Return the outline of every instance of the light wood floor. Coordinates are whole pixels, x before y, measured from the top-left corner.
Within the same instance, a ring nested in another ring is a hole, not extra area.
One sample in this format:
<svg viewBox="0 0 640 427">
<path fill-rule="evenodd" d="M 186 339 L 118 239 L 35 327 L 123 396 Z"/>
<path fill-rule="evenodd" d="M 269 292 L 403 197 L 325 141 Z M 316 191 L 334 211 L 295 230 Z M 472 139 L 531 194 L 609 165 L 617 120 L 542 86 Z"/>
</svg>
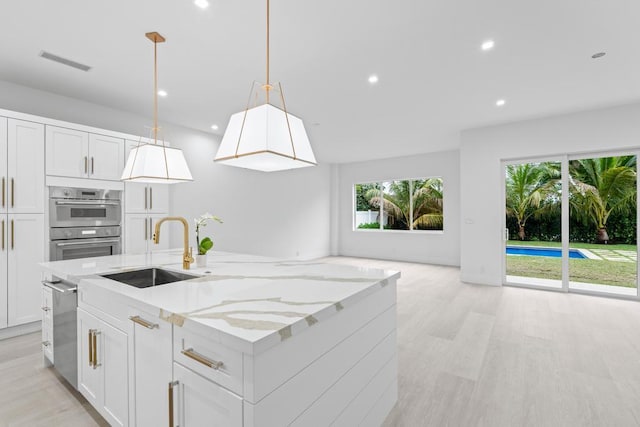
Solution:
<svg viewBox="0 0 640 427">
<path fill-rule="evenodd" d="M 399 401 L 384 426 L 640 426 L 640 303 L 612 299 L 506 287 L 500 288 L 462 284 L 457 268 L 339 257 L 331 257 L 322 261 L 334 263 L 402 270 L 398 292 Z M 38 333 L 0 342 L 0 426 L 87 426 L 106 425 L 79 395 L 63 386 L 51 370 L 42 368 Z"/>
</svg>

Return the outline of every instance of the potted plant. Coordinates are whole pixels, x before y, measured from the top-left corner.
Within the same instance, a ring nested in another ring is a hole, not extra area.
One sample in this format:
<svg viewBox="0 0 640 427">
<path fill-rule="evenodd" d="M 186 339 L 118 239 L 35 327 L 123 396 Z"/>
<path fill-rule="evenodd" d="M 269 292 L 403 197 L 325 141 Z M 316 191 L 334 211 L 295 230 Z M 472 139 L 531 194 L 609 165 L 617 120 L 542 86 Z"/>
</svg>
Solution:
<svg viewBox="0 0 640 427">
<path fill-rule="evenodd" d="M 207 261 L 207 252 L 214 247 L 214 243 L 210 237 L 204 237 L 201 241 L 200 236 L 200 231 L 201 227 L 205 227 L 207 225 L 207 221 L 212 220 L 222 223 L 224 222 L 216 216 L 214 216 L 207 212 L 199 217 L 194 219 L 195 224 L 196 236 L 196 240 L 198 252 L 196 256 L 196 265 L 198 268 L 202 268 L 206 267 Z"/>
</svg>

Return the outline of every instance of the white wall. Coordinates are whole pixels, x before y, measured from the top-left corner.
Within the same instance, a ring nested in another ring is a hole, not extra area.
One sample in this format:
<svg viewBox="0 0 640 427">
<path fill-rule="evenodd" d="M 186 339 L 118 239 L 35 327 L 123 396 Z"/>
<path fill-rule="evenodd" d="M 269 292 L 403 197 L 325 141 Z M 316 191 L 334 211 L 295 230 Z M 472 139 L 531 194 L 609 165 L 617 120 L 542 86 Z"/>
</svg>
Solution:
<svg viewBox="0 0 640 427">
<path fill-rule="evenodd" d="M 177 184 L 171 188 L 171 214 L 185 216 L 191 224 L 194 217 L 208 211 L 223 218 L 225 224 L 210 224 L 206 230 L 212 232 L 216 249 L 272 256 L 309 258 L 328 255 L 330 248 L 331 167 L 326 165 L 289 172 L 266 174 L 212 164 L 220 137 L 191 129 L 163 123 L 161 113 L 160 120 L 166 139 L 185 151 L 195 182 L 187 184 Z M 137 135 L 146 135 L 146 126 L 150 126 L 152 118 L 6 82 L 0 80 L 0 109 L 12 110 Z M 173 245 L 182 243 L 181 229 L 177 224 L 167 225 Z M 196 246 L 194 232 L 191 226 L 192 245 Z"/>
<path fill-rule="evenodd" d="M 502 197 L 503 178 L 501 164 L 502 160 L 561 154 L 593 153 L 605 150 L 622 150 L 640 147 L 640 104 L 630 105 L 552 117 L 466 131 L 462 133 L 460 156 L 462 213 L 461 264 L 461 279 L 467 282 L 496 285 L 502 284 L 503 241 L 502 223 L 505 212 Z"/>
<path fill-rule="evenodd" d="M 340 255 L 353 256 L 447 265 L 459 265 L 460 253 L 460 203 L 459 182 L 460 176 L 458 151 L 448 151 L 405 157 L 338 165 L 338 189 L 339 195 L 336 221 L 338 225 L 338 251 Z M 438 176 L 443 178 L 444 192 L 444 233 L 433 233 L 353 230 L 353 186 L 357 183 L 373 182 L 396 179 L 425 177 Z"/>
</svg>

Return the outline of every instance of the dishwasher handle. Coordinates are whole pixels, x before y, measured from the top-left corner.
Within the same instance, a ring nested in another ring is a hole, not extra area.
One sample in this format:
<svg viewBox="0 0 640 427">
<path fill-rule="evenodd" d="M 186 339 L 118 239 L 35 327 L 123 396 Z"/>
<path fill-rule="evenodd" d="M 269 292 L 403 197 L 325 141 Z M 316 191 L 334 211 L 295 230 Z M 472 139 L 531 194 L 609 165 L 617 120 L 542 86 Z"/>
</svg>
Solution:
<svg viewBox="0 0 640 427">
<path fill-rule="evenodd" d="M 73 285 L 65 283 L 61 281 L 42 281 L 43 285 L 48 287 L 57 292 L 64 293 L 73 293 L 77 292 L 77 285 Z"/>
</svg>

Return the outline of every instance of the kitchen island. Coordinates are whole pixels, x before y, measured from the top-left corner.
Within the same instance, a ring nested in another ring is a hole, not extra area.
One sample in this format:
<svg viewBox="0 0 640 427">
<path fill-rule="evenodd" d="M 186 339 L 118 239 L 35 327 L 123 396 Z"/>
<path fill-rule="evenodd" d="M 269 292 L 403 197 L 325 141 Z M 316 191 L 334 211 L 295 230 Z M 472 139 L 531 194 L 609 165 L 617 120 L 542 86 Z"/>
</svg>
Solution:
<svg viewBox="0 0 640 427">
<path fill-rule="evenodd" d="M 209 255 L 207 268 L 182 270 L 180 251 L 142 255 L 124 255 L 43 263 L 42 268 L 52 277 L 78 286 L 78 389 L 112 425 L 151 426 L 174 425 L 184 427 L 204 425 L 247 426 L 380 425 L 397 400 L 396 287 L 398 272 L 310 262 L 284 261 L 261 257 L 217 252 Z M 139 288 L 101 276 L 151 267 L 191 274 L 198 277 L 146 288 Z"/>
</svg>

